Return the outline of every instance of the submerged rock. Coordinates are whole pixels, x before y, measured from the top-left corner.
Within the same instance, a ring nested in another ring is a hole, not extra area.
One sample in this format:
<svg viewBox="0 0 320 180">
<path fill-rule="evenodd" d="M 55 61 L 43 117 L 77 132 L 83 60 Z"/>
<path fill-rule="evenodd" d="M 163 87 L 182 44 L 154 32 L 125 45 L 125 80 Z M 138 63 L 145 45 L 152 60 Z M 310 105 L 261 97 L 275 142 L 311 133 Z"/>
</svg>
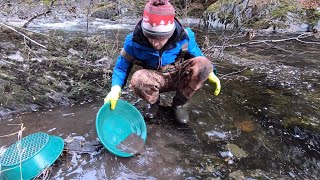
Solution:
<svg viewBox="0 0 320 180">
<path fill-rule="evenodd" d="M 21 55 L 21 53 L 22 52 L 18 51 L 14 54 L 12 54 L 7 57 L 9 60 L 13 60 L 21 62 L 25 60 L 24 59 Z"/>
<path fill-rule="evenodd" d="M 66 147 L 65 145 L 65 150 L 75 152 L 79 154 L 88 154 L 96 152 L 103 148 L 102 144 L 98 141 L 94 141 L 90 142 L 85 140 L 84 138 L 79 136 L 75 137 L 68 136 L 64 141 L 65 141 Z"/>
<path fill-rule="evenodd" d="M 228 144 L 227 143 L 226 148 L 228 148 L 235 157 L 240 158 L 244 158 L 248 156 L 248 154 L 242 149 L 236 145 L 234 144 Z"/>
<path fill-rule="evenodd" d="M 240 170 L 236 170 L 238 171 L 231 172 L 229 175 L 229 178 L 238 180 L 242 180 L 245 179 L 244 173 Z"/>
<path fill-rule="evenodd" d="M 243 122 L 236 123 L 236 126 L 241 130 L 245 132 L 252 132 L 255 128 L 253 122 L 248 120 L 244 120 L 246 121 L 241 121 Z"/>
</svg>

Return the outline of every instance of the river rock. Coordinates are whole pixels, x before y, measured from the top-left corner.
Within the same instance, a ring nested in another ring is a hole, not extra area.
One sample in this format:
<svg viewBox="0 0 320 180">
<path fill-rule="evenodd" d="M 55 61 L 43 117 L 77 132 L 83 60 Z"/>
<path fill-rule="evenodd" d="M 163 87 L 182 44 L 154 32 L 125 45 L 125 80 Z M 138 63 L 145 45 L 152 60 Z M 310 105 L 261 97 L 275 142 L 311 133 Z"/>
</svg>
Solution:
<svg viewBox="0 0 320 180">
<path fill-rule="evenodd" d="M 229 178 L 232 179 L 241 180 L 245 179 L 244 174 L 241 170 L 237 170 L 237 171 L 232 172 L 229 174 Z"/>
<path fill-rule="evenodd" d="M 69 59 L 73 56 L 82 58 L 83 57 L 80 53 L 79 51 L 75 50 L 72 48 L 71 48 L 67 51 L 69 52 L 69 56 L 67 58 Z"/>
<path fill-rule="evenodd" d="M 9 42 L 0 42 L 0 50 L 7 50 L 15 48 L 15 45 L 13 43 Z"/>
<path fill-rule="evenodd" d="M 75 137 L 69 136 L 65 139 L 64 140 L 66 144 L 65 149 L 65 150 L 75 152 L 79 154 L 83 154 L 92 153 L 99 151 L 103 147 L 101 143 L 98 141 L 87 141 L 82 137 L 77 136 Z"/>
<path fill-rule="evenodd" d="M 110 19 L 114 16 L 118 15 L 117 9 L 117 5 L 114 1 L 113 3 L 110 3 L 105 5 L 101 7 L 99 7 L 93 10 L 93 14 L 92 12 L 91 17 L 95 18 L 104 19 Z"/>
<path fill-rule="evenodd" d="M 240 158 L 244 158 L 248 156 L 248 154 L 242 149 L 236 145 L 234 144 L 228 144 L 227 143 L 226 148 L 228 148 L 235 157 Z"/>
<path fill-rule="evenodd" d="M 0 120 L 4 117 L 9 118 L 10 116 L 13 112 L 6 108 L 0 107 Z"/>
<path fill-rule="evenodd" d="M 12 54 L 7 57 L 8 59 L 21 62 L 25 60 L 24 59 L 21 55 L 21 53 L 22 52 L 18 51 L 14 54 Z"/>
<path fill-rule="evenodd" d="M 310 27 L 314 27 L 320 19 L 320 15 L 317 15 L 319 10 L 314 7 L 310 16 L 310 8 L 301 8 L 302 5 L 301 2 L 285 1 L 276 1 L 272 0 L 260 1 L 251 1 L 247 0 L 237 1 L 230 1 L 218 0 L 218 1 L 210 5 L 205 12 L 202 20 L 204 25 L 208 27 L 220 27 L 225 29 L 252 28 L 259 30 L 264 29 L 268 29 L 272 31 L 279 29 L 286 29 L 290 31 L 310 31 Z"/>
<path fill-rule="evenodd" d="M 114 62 L 114 60 L 109 57 L 105 57 L 101 58 L 95 61 L 94 64 L 97 66 L 101 66 L 105 67 L 110 68 L 112 62 Z"/>
<path fill-rule="evenodd" d="M 54 92 L 47 93 L 46 96 L 50 98 L 55 103 L 57 103 L 62 106 L 70 106 L 71 103 L 69 98 L 65 97 L 67 96 L 61 93 L 56 92 L 52 91 Z M 52 108 L 53 107 L 56 105 L 52 104 Z"/>
</svg>

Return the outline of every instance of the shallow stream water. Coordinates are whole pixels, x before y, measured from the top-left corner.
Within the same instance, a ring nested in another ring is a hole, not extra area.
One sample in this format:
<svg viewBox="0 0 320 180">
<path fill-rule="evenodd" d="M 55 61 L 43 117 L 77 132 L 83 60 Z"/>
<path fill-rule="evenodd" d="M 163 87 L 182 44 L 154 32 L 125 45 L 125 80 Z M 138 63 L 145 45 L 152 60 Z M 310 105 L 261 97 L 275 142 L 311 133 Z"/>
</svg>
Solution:
<svg viewBox="0 0 320 180">
<path fill-rule="evenodd" d="M 60 108 L 18 115 L 13 118 L 0 121 L 0 136 L 15 133 L 24 126 L 23 136 L 38 132 L 44 132 L 62 137 L 68 148 L 52 167 L 51 179 L 194 179 L 213 178 L 224 179 L 228 178 L 241 179 L 316 179 L 320 174 L 320 141 L 318 128 L 309 128 L 310 123 L 319 124 L 320 109 L 319 71 L 320 63 L 318 51 L 320 45 L 310 45 L 300 44 L 294 41 L 277 44 L 277 47 L 286 48 L 289 52 L 283 51 L 278 48 L 259 45 L 229 49 L 227 55 L 215 62 L 217 66 L 222 85 L 221 95 L 215 97 L 213 93 L 213 87 L 207 83 L 196 93 L 188 105 L 188 110 L 190 114 L 190 123 L 185 126 L 178 126 L 173 119 L 173 113 L 170 107 L 173 95 L 169 93 L 161 94 L 161 107 L 158 116 L 155 120 L 146 120 L 148 133 L 146 143 L 140 155 L 130 158 L 119 158 L 110 153 L 105 149 L 94 145 L 98 142 L 95 126 L 96 113 L 102 105 L 102 101 L 65 108 Z M 134 96 L 127 86 L 121 97 L 134 105 L 142 112 L 145 104 L 142 100 Z M 0 156 L 13 142 L 17 141 L 17 136 L 0 137 Z M 307 121 L 306 126 L 292 126 L 291 121 L 281 123 L 289 119 Z M 67 146 L 71 142 L 79 142 L 80 146 L 73 147 Z M 88 144 L 88 148 L 84 148 L 84 144 Z M 263 38 L 273 38 L 265 36 Z"/>
</svg>

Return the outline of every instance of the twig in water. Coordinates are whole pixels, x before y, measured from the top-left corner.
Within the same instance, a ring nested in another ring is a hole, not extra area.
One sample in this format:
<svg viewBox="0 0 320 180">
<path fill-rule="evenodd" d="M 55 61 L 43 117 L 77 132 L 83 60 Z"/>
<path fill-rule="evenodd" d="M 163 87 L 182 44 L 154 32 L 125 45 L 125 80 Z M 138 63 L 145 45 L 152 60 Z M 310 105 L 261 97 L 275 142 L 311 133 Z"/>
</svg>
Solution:
<svg viewBox="0 0 320 180">
<path fill-rule="evenodd" d="M 281 50 L 282 51 L 294 54 L 294 52 L 287 50 L 277 46 L 269 44 L 270 43 L 264 42 L 262 42 L 270 47 Z"/>
<path fill-rule="evenodd" d="M 13 135 L 21 133 L 19 132 L 22 131 L 26 128 L 24 126 L 23 129 L 22 129 L 17 132 L 6 135 L 4 135 L 0 136 L 0 138 L 4 137 L 8 137 Z"/>
<path fill-rule="evenodd" d="M 237 74 L 246 70 L 247 69 L 249 68 L 247 67 L 244 68 L 244 69 L 234 72 L 226 74 L 221 76 L 220 79 L 222 79 L 224 77 L 229 76 L 235 74 Z"/>
<path fill-rule="evenodd" d="M 41 172 L 40 172 L 38 176 L 33 179 L 43 179 L 44 180 L 49 179 L 50 176 L 52 172 L 52 167 L 50 166 L 48 167 L 47 167 Z"/>
<path fill-rule="evenodd" d="M 0 136 L 0 138 L 4 137 L 8 137 L 13 135 L 18 134 L 18 135 L 22 133 L 22 132 L 25 128 L 24 126 L 23 128 L 23 123 L 21 124 L 7 124 L 10 125 L 17 125 L 21 126 L 19 131 L 14 133 L 9 134 Z"/>
<path fill-rule="evenodd" d="M 271 42 L 269 43 L 281 42 L 293 40 L 300 41 L 298 42 L 309 44 L 315 44 L 320 45 L 320 42 L 305 41 L 300 39 L 300 38 L 304 38 L 309 37 L 314 35 L 309 33 L 300 34 L 300 35 L 296 37 L 282 39 L 272 40 L 263 40 L 249 41 L 237 44 L 226 45 L 220 46 L 212 46 L 208 49 L 217 48 L 221 48 L 232 47 L 236 47 L 246 45 L 250 45 L 262 43 L 266 43 Z"/>
<path fill-rule="evenodd" d="M 30 30 L 31 29 L 27 29 L 25 28 L 12 25 L 9 26 L 19 29 L 20 29 L 31 32 L 32 33 L 33 33 L 44 36 L 49 37 L 51 37 L 49 35 L 42 33 Z"/>
</svg>

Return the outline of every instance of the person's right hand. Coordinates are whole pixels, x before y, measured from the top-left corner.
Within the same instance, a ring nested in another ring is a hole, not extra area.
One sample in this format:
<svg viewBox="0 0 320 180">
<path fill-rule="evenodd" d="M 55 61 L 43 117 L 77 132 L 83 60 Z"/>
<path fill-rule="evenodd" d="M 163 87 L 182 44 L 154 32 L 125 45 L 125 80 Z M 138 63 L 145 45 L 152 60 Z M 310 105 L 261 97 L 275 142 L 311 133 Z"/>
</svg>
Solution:
<svg viewBox="0 0 320 180">
<path fill-rule="evenodd" d="M 119 99 L 121 92 L 121 87 L 118 85 L 116 85 L 112 87 L 111 90 L 108 94 L 104 100 L 104 103 L 106 103 L 110 102 L 111 106 L 110 107 L 111 110 L 114 110 L 116 106 L 117 100 Z"/>
</svg>

